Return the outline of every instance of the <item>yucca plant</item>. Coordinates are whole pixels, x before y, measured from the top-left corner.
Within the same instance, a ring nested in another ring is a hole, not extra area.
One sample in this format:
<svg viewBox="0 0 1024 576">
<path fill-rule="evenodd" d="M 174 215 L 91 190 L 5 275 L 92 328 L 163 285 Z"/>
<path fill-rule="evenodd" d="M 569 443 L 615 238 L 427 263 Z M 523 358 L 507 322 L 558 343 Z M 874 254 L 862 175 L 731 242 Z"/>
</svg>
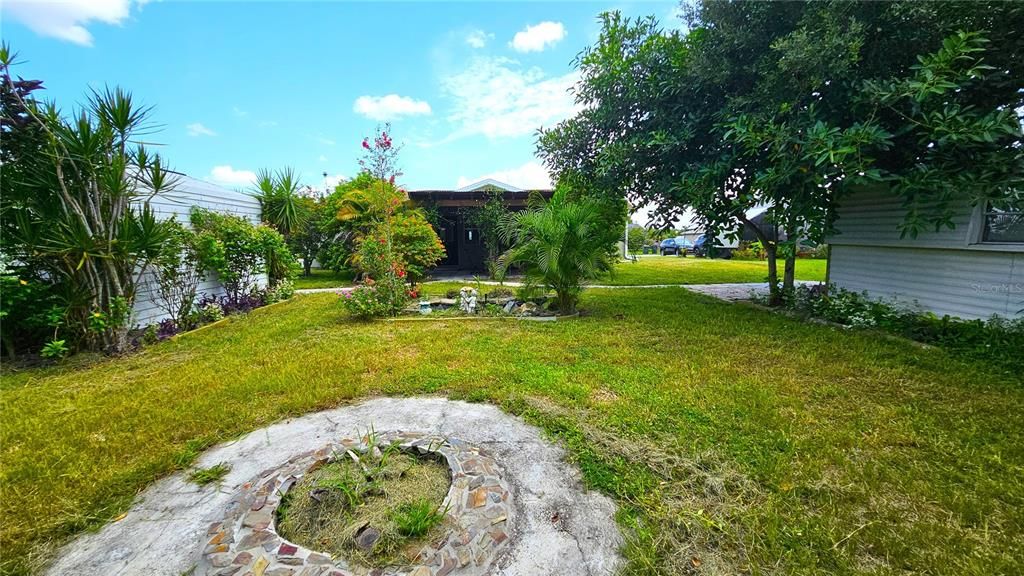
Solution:
<svg viewBox="0 0 1024 576">
<path fill-rule="evenodd" d="M 602 219 L 602 207 L 597 201 L 588 198 L 570 199 L 566 188 L 558 188 L 550 200 L 546 201 L 538 195 L 531 197 L 529 209 L 506 216 L 498 229 L 504 243 L 511 246 L 498 260 L 499 269 L 504 275 L 512 265 L 521 267 L 528 283 L 540 285 L 555 292 L 557 308 L 563 314 L 574 314 L 585 281 L 596 278 L 612 269 L 613 262 L 606 229 Z"/>
<path fill-rule="evenodd" d="M 273 226 L 287 238 L 302 226 L 310 216 L 303 203 L 303 198 L 300 193 L 299 179 L 293 168 L 287 167 L 277 171 L 262 169 L 258 171 L 252 196 L 258 199 L 261 205 L 262 219 Z"/>
<path fill-rule="evenodd" d="M 147 121 L 150 109 L 136 105 L 130 93 L 116 88 L 93 92 L 82 109 L 70 117 L 63 116 L 54 104 L 14 95 L 15 101 L 5 103 L 4 118 L 17 106 L 27 125 L 43 134 L 39 151 L 10 158 L 11 166 L 4 166 L 5 182 L 1 205 L 5 235 L 3 248 L 25 267 L 31 267 L 60 287 L 69 304 L 67 318 L 70 328 L 89 345 L 115 354 L 127 349 L 131 310 L 141 275 L 159 254 L 161 246 L 168 236 L 169 226 L 157 219 L 148 204 L 151 197 L 173 187 L 175 179 L 165 168 L 159 155 L 151 154 L 137 139 L 153 129 Z M 10 73 L 15 56 L 6 45 L 0 48 L 0 66 L 4 83 L 14 86 Z"/>
</svg>

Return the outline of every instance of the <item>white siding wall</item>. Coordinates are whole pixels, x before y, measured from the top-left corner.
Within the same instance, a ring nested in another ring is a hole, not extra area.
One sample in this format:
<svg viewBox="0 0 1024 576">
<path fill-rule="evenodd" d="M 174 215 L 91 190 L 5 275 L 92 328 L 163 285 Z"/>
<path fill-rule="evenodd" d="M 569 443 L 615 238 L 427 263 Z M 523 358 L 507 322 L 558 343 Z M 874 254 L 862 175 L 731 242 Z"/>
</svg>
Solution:
<svg viewBox="0 0 1024 576">
<path fill-rule="evenodd" d="M 918 248 L 902 248 L 874 246 L 832 245 L 830 281 L 841 287 L 858 292 L 866 291 L 874 298 L 899 300 L 909 304 L 915 301 L 926 310 L 968 319 L 987 318 L 995 314 L 1013 318 L 1024 306 L 1024 254 L 1009 252 L 987 252 Z"/>
<path fill-rule="evenodd" d="M 246 194 L 226 189 L 207 182 L 181 175 L 174 189 L 151 198 L 150 205 L 160 219 L 176 218 L 179 222 L 188 225 L 190 209 L 195 206 L 219 212 L 232 214 L 245 217 L 254 223 L 259 223 L 261 211 L 258 200 Z M 168 316 L 160 307 L 153 276 L 147 272 L 138 286 L 132 321 L 134 325 L 145 326 L 159 322 Z M 201 282 L 197 293 L 201 299 L 202 295 L 217 296 L 224 294 L 224 289 L 214 274 Z M 265 286 L 268 280 L 264 273 L 259 280 L 260 285 Z"/>
<path fill-rule="evenodd" d="M 837 234 L 829 238 L 832 249 L 830 281 L 841 287 L 881 299 L 895 299 L 918 305 L 937 314 L 971 319 L 989 317 L 995 314 L 1014 318 L 1024 306 L 1024 244 L 1008 245 L 989 245 L 978 243 L 980 236 L 978 213 L 966 203 L 954 217 L 955 228 L 924 232 L 915 239 L 900 238 L 897 226 L 903 220 L 903 210 L 895 197 L 882 191 L 870 191 L 857 194 L 844 201 L 838 212 Z"/>
</svg>

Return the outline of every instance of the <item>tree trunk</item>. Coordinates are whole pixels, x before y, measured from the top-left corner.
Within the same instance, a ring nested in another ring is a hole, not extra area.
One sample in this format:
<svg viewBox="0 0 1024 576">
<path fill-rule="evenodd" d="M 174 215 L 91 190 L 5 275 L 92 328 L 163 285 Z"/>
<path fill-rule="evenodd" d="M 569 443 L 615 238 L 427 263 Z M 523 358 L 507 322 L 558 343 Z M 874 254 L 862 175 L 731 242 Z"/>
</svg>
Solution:
<svg viewBox="0 0 1024 576">
<path fill-rule="evenodd" d="M 762 242 L 767 260 L 768 268 L 769 306 L 778 306 L 781 302 L 781 295 L 779 290 L 776 258 L 777 254 L 777 246 L 773 241 Z"/>
<path fill-rule="evenodd" d="M 769 306 L 776 306 L 781 304 L 781 296 L 778 283 L 778 277 L 776 261 L 777 251 L 777 244 L 775 240 L 770 238 L 755 224 L 744 216 L 740 216 L 740 221 L 753 232 L 760 242 L 764 249 L 768 265 Z"/>
<path fill-rule="evenodd" d="M 795 262 L 796 258 L 795 254 L 788 254 L 785 260 L 783 285 L 782 290 L 784 294 L 789 294 L 794 290 L 795 268 Z"/>
<path fill-rule="evenodd" d="M 4 349 L 9 359 L 12 361 L 16 360 L 17 356 L 15 348 L 12 339 L 8 336 L 4 336 L 2 339 Z"/>
<path fill-rule="evenodd" d="M 794 227 L 788 227 L 786 231 L 787 239 L 787 251 L 783 283 L 783 294 L 792 294 L 794 289 L 795 271 L 795 262 L 798 249 L 798 230 Z"/>
</svg>

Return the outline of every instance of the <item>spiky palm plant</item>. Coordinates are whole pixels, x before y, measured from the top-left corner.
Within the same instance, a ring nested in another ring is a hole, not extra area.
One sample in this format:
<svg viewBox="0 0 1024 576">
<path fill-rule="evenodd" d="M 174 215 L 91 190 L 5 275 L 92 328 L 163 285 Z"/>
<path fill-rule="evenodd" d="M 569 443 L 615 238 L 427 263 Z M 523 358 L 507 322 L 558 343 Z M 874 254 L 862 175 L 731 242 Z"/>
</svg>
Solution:
<svg viewBox="0 0 1024 576">
<path fill-rule="evenodd" d="M 502 241 L 511 246 L 498 260 L 499 268 L 503 273 L 513 266 L 521 266 L 527 281 L 555 291 L 558 310 L 564 314 L 574 313 L 585 281 L 610 271 L 613 263 L 601 217 L 601 207 L 596 201 L 586 198 L 571 200 L 566 190 L 559 188 L 548 202 L 539 196 L 532 196 L 528 210 L 507 215 L 499 227 Z"/>
<path fill-rule="evenodd" d="M 295 231 L 303 226 L 310 215 L 305 209 L 300 192 L 299 178 L 293 168 L 287 167 L 277 171 L 262 169 L 257 173 L 257 177 L 252 195 L 260 201 L 263 220 L 272 225 L 287 238 Z"/>
<path fill-rule="evenodd" d="M 136 142 L 152 128 L 147 122 L 149 108 L 139 107 L 128 92 L 116 88 L 93 92 L 83 110 L 67 118 L 53 105 L 19 97 L 5 104 L 4 117 L 8 116 L 7 104 L 21 108 L 26 123 L 44 135 L 39 152 L 11 158 L 13 180 L 5 180 L 1 209 L 6 222 L 3 249 L 27 267 L 33 267 L 59 287 L 66 301 L 65 322 L 92 346 L 115 354 L 127 349 L 131 309 L 142 274 L 157 257 L 170 232 L 169 226 L 156 218 L 149 206 L 150 197 L 172 188 L 176 179 L 166 170 L 161 159 Z M 11 84 L 10 67 L 14 62 L 14 54 L 5 45 L 0 50 L 3 82 Z"/>
</svg>

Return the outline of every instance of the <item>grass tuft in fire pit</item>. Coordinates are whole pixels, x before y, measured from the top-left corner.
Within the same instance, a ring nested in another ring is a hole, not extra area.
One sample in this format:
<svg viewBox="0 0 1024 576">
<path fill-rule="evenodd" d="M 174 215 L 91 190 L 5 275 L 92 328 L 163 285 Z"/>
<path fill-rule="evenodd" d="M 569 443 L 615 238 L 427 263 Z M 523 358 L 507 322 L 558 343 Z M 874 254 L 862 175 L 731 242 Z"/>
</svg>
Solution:
<svg viewBox="0 0 1024 576">
<path fill-rule="evenodd" d="M 424 455 L 415 455 L 391 445 L 378 446 L 371 438 L 368 449 L 362 453 L 351 450 L 336 455 L 321 466 L 309 472 L 287 493 L 277 511 L 277 531 L 283 538 L 307 548 L 345 559 L 349 563 L 373 568 L 407 564 L 414 561 L 423 545 L 443 536 L 443 521 L 447 511 L 440 508 L 451 482 L 448 465 L 430 451 Z"/>
</svg>

